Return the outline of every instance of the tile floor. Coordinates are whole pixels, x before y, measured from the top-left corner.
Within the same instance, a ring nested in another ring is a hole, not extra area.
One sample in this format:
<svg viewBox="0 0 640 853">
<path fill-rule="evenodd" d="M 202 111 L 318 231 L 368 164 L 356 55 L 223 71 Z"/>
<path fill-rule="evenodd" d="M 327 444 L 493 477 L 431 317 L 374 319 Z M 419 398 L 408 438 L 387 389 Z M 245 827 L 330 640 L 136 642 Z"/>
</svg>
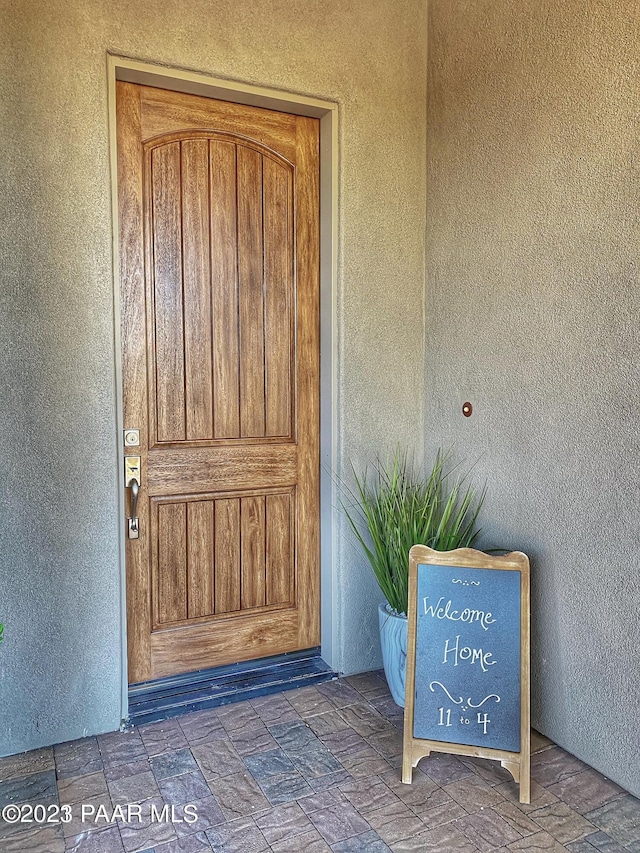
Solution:
<svg viewBox="0 0 640 853">
<path fill-rule="evenodd" d="M 4 853 L 381 853 L 381 851 L 459 851 L 459 853 L 492 853 L 492 851 L 570 851 L 571 853 L 640 853 L 640 801 L 538 734 L 532 740 L 532 804 L 519 805 L 517 788 L 498 764 L 435 754 L 421 761 L 411 786 L 400 784 L 402 711 L 392 702 L 382 675 L 373 672 L 216 709 L 197 712 L 126 733 L 105 734 L 0 760 L 0 804 L 70 805 L 70 823 L 37 826 L 0 824 L 0 851 Z M 135 810 L 108 824 L 117 805 L 140 804 L 140 818 Z M 197 822 L 188 805 L 196 806 Z M 82 822 L 81 804 L 85 805 L 85 822 Z"/>
</svg>

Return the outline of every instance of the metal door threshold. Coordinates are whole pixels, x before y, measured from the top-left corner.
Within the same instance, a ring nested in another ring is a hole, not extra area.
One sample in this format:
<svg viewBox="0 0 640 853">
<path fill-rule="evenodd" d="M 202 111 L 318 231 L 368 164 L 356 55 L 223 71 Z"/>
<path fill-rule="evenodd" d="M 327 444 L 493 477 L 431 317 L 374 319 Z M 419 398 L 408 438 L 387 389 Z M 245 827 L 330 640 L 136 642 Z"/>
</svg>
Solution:
<svg viewBox="0 0 640 853">
<path fill-rule="evenodd" d="M 321 660 L 319 647 L 308 650 L 288 653 L 263 659 L 217 667 L 130 685 L 128 725 L 137 726 L 178 716 L 194 711 L 206 709 L 319 683 L 338 676 Z"/>
</svg>

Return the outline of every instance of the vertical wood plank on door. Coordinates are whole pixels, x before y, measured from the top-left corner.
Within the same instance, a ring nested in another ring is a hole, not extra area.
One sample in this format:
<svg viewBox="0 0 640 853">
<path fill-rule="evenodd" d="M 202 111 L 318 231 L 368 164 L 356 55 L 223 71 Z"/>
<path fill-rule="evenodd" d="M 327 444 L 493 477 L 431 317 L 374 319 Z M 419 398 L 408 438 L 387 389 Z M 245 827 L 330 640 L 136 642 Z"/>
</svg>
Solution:
<svg viewBox="0 0 640 853">
<path fill-rule="evenodd" d="M 159 504 L 158 509 L 158 542 L 157 581 L 158 597 L 157 616 L 160 624 L 187 619 L 187 605 L 186 548 L 187 535 L 186 506 L 184 502 L 174 504 Z"/>
<path fill-rule="evenodd" d="M 287 494 L 266 495 L 266 604 L 273 605 L 293 601 L 293 545 L 291 533 L 291 496 Z"/>
<path fill-rule="evenodd" d="M 183 321 L 181 198 L 180 178 L 181 159 L 179 142 L 158 146 L 151 153 L 152 180 L 151 184 L 152 202 L 154 254 L 155 338 L 157 433 L 159 442 L 185 439 L 184 356 Z"/>
<path fill-rule="evenodd" d="M 242 610 L 265 605 L 265 496 L 253 496 L 241 498 L 241 606 Z"/>
<path fill-rule="evenodd" d="M 182 147 L 181 178 L 182 198 L 184 307 L 186 440 L 208 439 L 213 438 L 211 293 L 209 241 L 209 145 L 206 139 L 183 140 Z"/>
<path fill-rule="evenodd" d="M 187 502 L 187 530 L 188 534 L 187 555 L 187 604 L 188 618 L 192 618 L 214 614 L 214 501 L 209 500 Z"/>
<path fill-rule="evenodd" d="M 241 564 L 240 541 L 240 498 L 220 499 L 215 501 L 214 512 L 215 546 L 215 614 L 239 611 L 241 607 L 240 586 Z"/>
<path fill-rule="evenodd" d="M 118 80 L 116 85 L 118 206 L 118 237 L 120 249 L 119 276 L 120 280 L 121 338 L 127 345 L 122 348 L 123 406 L 125 417 L 136 418 L 135 425 L 140 428 L 142 465 L 146 468 L 148 436 L 146 380 L 147 360 L 145 325 L 145 295 L 143 166 L 141 155 L 141 108 L 139 87 Z M 150 652 L 151 598 L 149 591 L 149 556 L 147 548 L 139 548 L 139 540 L 125 539 L 127 571 L 126 595 L 127 599 L 127 637 L 128 676 L 131 682 L 146 680 L 151 676 Z M 138 513 L 142 530 L 149 530 L 149 499 L 143 492 L 139 500 Z M 133 422 L 125 420 L 127 426 Z"/>
<path fill-rule="evenodd" d="M 237 260 L 236 179 L 236 145 L 213 139 L 210 143 L 210 186 L 212 275 L 213 371 L 214 380 L 213 401 L 214 438 L 238 438 L 240 433 L 239 396 L 239 344 Z"/>
<path fill-rule="evenodd" d="M 263 437 L 265 430 L 264 391 L 264 321 L 263 266 L 262 175 L 262 156 L 253 149 L 237 145 L 238 249 L 239 312 L 240 326 L 240 424 L 242 437 Z"/>
<path fill-rule="evenodd" d="M 296 582 L 305 588 L 305 595 L 298 597 L 297 603 L 300 614 L 299 639 L 301 649 L 318 641 L 320 634 L 320 589 L 318 568 L 320 551 L 318 518 L 319 508 L 319 467 L 317 453 L 320 415 L 318 386 L 319 368 L 319 219 L 319 123 L 317 119 L 297 116 L 297 176 L 306 176 L 306 180 L 297 180 L 296 201 L 296 275 L 306 286 L 297 288 L 296 323 L 297 438 L 299 483 L 305 483 L 305 488 L 296 490 L 296 530 L 301 532 L 296 541 L 296 564 L 305 568 L 299 574 Z"/>
<path fill-rule="evenodd" d="M 291 259 L 292 255 L 291 174 L 283 165 L 265 156 L 263 160 L 264 182 L 264 205 L 265 323 L 265 430 L 267 436 L 290 436 L 291 390 Z"/>
</svg>

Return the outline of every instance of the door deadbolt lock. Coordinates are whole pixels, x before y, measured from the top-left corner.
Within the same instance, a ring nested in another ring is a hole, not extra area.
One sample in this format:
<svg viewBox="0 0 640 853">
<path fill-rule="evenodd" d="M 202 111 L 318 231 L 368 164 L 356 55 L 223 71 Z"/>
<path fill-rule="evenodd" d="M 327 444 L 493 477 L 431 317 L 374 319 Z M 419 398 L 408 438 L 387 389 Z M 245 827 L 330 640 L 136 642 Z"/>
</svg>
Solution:
<svg viewBox="0 0 640 853">
<path fill-rule="evenodd" d="M 124 443 L 125 447 L 136 447 L 140 445 L 140 429 L 124 429 Z"/>
</svg>

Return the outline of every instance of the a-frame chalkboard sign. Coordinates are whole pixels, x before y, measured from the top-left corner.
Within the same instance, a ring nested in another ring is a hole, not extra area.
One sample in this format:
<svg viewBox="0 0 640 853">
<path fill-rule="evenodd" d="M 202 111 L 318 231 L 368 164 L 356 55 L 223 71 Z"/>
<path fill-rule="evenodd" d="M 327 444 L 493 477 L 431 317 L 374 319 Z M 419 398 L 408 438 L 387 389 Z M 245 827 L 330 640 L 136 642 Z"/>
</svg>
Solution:
<svg viewBox="0 0 640 853">
<path fill-rule="evenodd" d="M 409 553 L 409 601 L 402 782 L 411 784 L 412 768 L 432 751 L 499 760 L 520 786 L 520 803 L 530 803 L 530 618 L 529 559 L 519 551 L 496 557 L 471 549 L 439 552 L 418 544 Z"/>
</svg>

